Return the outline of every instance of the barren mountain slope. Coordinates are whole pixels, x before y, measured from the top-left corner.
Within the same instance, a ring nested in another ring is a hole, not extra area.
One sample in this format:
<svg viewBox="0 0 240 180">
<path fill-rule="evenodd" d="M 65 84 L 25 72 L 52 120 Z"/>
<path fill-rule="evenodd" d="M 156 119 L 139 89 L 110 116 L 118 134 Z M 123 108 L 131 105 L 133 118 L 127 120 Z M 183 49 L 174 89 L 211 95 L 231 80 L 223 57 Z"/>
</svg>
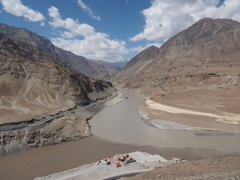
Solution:
<svg viewBox="0 0 240 180">
<path fill-rule="evenodd" d="M 55 64 L 63 64 L 62 61 L 55 56 L 49 54 L 30 44 L 25 43 L 20 41 L 15 41 L 6 37 L 4 34 L 0 33 L 0 53 L 5 55 L 9 57 L 20 59 L 26 59 L 34 61 L 50 63 Z"/>
<path fill-rule="evenodd" d="M 44 37 L 38 35 L 24 28 L 19 28 L 0 23 L 0 32 L 4 34 L 9 38 L 19 41 L 27 43 L 32 45 L 51 55 L 55 56 L 62 61 L 56 63 L 61 64 L 63 63 L 69 67 L 88 76 L 93 78 L 100 79 L 103 77 L 107 75 L 108 71 L 101 66 L 93 62 L 88 61 L 88 60 L 83 57 L 78 56 L 71 52 L 64 50 L 53 45 L 49 40 Z"/>
<path fill-rule="evenodd" d="M 240 87 L 240 23 L 232 20 L 224 19 L 214 19 L 206 18 L 197 22 L 187 29 L 179 33 L 167 41 L 157 50 L 159 53 L 152 54 L 147 48 L 131 60 L 115 74 L 111 78 L 112 82 L 130 88 L 137 88 L 150 98 L 157 102 L 179 107 L 183 109 L 188 109 L 205 112 L 210 112 L 222 116 L 222 120 L 217 120 L 223 123 L 233 124 L 229 129 L 235 129 L 237 123 L 239 127 L 239 122 L 234 121 L 225 121 L 225 117 L 229 115 L 228 113 L 237 113 L 230 115 L 236 118 L 239 113 Z M 181 114 L 167 114 L 159 110 L 153 111 L 148 104 L 144 103 L 142 110 L 145 110 L 150 118 L 169 120 L 179 122 L 187 125 L 216 128 L 224 128 L 218 124 L 213 123 L 214 118 L 210 117 L 196 116 Z M 195 121 L 191 121 L 194 117 Z M 204 118 L 206 122 L 203 123 Z M 195 123 L 197 119 L 199 122 Z"/>
<path fill-rule="evenodd" d="M 150 63 L 156 58 L 160 56 L 159 50 L 160 49 L 155 46 L 150 46 L 141 52 L 136 56 L 133 58 L 124 66 L 119 70 L 113 73 L 110 78 L 114 81 L 115 80 L 120 80 L 128 77 L 131 79 L 133 75 L 141 74 L 142 70 L 147 67 L 148 64 Z M 108 79 L 109 77 L 105 78 Z"/>
<path fill-rule="evenodd" d="M 112 88 L 111 84 L 106 83 L 102 81 L 90 79 L 83 75 L 62 65 L 51 64 L 43 62 L 54 62 L 54 56 L 49 55 L 37 48 L 29 44 L 21 43 L 17 44 L 13 41 L 0 33 L 0 95 L 1 99 L 0 104 L 0 124 L 25 120 L 29 120 L 33 118 L 39 118 L 50 114 L 54 114 L 64 109 L 72 108 L 77 104 L 87 104 L 100 98 L 103 98 L 109 95 Z M 42 61 L 42 62 L 36 62 L 31 60 Z"/>
<path fill-rule="evenodd" d="M 176 60 L 177 62 L 181 61 L 182 66 L 184 61 L 185 64 L 194 64 L 199 65 L 221 63 L 239 63 L 239 58 L 240 54 L 239 50 L 240 46 L 240 23 L 229 19 L 216 19 L 204 18 L 191 26 L 187 29 L 183 31 L 171 38 L 165 43 L 161 46 L 160 51 L 162 55 L 169 59 Z"/>
<path fill-rule="evenodd" d="M 94 80 L 87 77 L 62 65 L 57 65 L 27 60 L 19 60 L 0 56 L 0 124 L 27 121 L 33 119 L 38 120 L 68 109 L 73 108 L 77 105 L 81 106 L 91 104 L 99 99 L 104 99 L 112 95 L 114 90 L 111 84 L 98 80 Z M 80 108 L 71 113 L 47 123 L 36 123 L 36 125 L 30 125 L 24 128 L 6 131 L 0 131 L 0 157 L 26 151 L 33 148 L 70 141 L 91 135 L 91 129 L 86 121 L 103 107 L 104 100 L 101 100 L 85 109 Z"/>
<path fill-rule="evenodd" d="M 158 49 L 157 47 L 149 47 L 132 59 L 122 68 L 112 76 L 112 80 L 124 80 L 125 78 L 134 79 L 127 84 L 136 83 L 135 80 L 142 81 L 141 86 L 144 84 L 150 84 L 154 81 L 144 80 L 149 76 L 158 77 L 162 75 L 182 75 L 191 74 L 193 75 L 198 74 L 225 73 L 238 74 L 238 70 L 240 65 L 240 23 L 232 20 L 224 19 L 215 19 L 205 18 L 192 25 L 192 26 L 171 38 Z"/>
<path fill-rule="evenodd" d="M 40 118 L 52 114 L 54 114 L 60 111 L 72 108 L 77 104 L 82 105 L 87 104 L 98 99 L 104 98 L 110 95 L 111 85 L 104 82 L 90 79 L 64 66 L 43 63 L 24 60 L 20 60 L 4 58 L 0 58 L 0 94 L 1 98 L 0 107 L 0 124 L 25 120 L 29 120 L 33 118 Z"/>
<path fill-rule="evenodd" d="M 91 131 L 87 121 L 97 112 L 103 108 L 103 105 L 107 98 L 113 94 L 115 90 L 110 83 L 92 79 L 63 65 L 55 64 L 59 59 L 41 50 L 33 45 L 10 39 L 0 33 L 0 157 L 26 151 L 33 148 L 74 140 L 91 135 Z M 64 112 L 50 121 L 46 122 L 39 122 L 41 119 L 78 106 L 78 108 L 71 111 Z"/>
</svg>

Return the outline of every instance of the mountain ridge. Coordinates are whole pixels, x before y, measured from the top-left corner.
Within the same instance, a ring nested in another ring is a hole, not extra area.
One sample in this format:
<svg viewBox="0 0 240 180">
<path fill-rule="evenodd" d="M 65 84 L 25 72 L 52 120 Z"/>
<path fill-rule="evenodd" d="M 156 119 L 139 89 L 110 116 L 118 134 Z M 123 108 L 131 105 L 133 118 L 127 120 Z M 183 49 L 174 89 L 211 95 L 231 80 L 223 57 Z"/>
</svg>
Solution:
<svg viewBox="0 0 240 180">
<path fill-rule="evenodd" d="M 62 61 L 60 64 L 63 63 L 69 67 L 75 70 L 88 76 L 96 79 L 100 79 L 107 75 L 108 73 L 106 69 L 99 65 L 95 63 L 89 61 L 69 51 L 64 50 L 52 44 L 52 42 L 44 37 L 24 28 L 18 28 L 13 26 L 9 26 L 5 24 L 1 23 L 0 24 L 0 32 L 2 33 L 12 40 L 24 42 L 32 45 L 51 55 L 55 56 Z"/>
<path fill-rule="evenodd" d="M 73 107 L 77 104 L 79 105 L 89 103 L 99 97 L 102 98 L 110 94 L 105 92 L 108 88 L 112 88 L 112 84 L 98 80 L 94 80 L 76 71 L 69 68 L 63 64 L 55 64 L 52 60 L 55 56 L 50 55 L 34 46 L 21 42 L 17 42 L 8 38 L 4 35 L 0 33 L 0 65 L 1 63 L 0 72 L 0 79 L 1 99 L 0 104 L 2 113 L 0 124 L 9 118 L 7 118 L 10 112 L 6 113 L 8 111 L 13 111 L 12 114 L 17 114 L 17 116 L 11 115 L 12 117 L 8 120 L 12 119 L 13 121 L 22 119 L 19 114 L 23 114 L 25 118 L 28 113 L 31 120 L 34 116 L 34 115 L 43 116 L 38 114 L 46 114 L 46 110 L 48 107 L 48 114 Z M 102 90 L 103 92 L 104 96 L 100 95 Z M 95 91 L 94 95 L 89 95 Z M 4 119 L 4 113 L 6 116 Z"/>
<path fill-rule="evenodd" d="M 204 18 L 171 38 L 167 41 L 158 49 L 150 47 L 141 52 L 129 61 L 126 65 L 111 76 L 113 81 L 124 81 L 123 78 L 130 79 L 137 79 L 144 76 L 143 73 L 147 72 L 151 74 L 151 70 L 155 72 L 157 76 L 171 75 L 182 74 L 180 75 L 189 74 L 196 74 L 225 73 L 225 70 L 230 72 L 228 68 L 233 67 L 237 68 L 240 64 L 239 58 L 240 56 L 240 23 L 232 20 L 224 19 L 218 19 Z M 230 73 L 237 73 L 236 69 Z M 128 84 L 135 83 L 130 80 Z M 150 76 L 154 77 L 154 73 Z M 151 51 L 157 52 L 155 54 Z M 131 76 L 138 76 L 139 77 L 133 77 Z M 146 83 L 150 83 L 148 80 Z"/>
</svg>

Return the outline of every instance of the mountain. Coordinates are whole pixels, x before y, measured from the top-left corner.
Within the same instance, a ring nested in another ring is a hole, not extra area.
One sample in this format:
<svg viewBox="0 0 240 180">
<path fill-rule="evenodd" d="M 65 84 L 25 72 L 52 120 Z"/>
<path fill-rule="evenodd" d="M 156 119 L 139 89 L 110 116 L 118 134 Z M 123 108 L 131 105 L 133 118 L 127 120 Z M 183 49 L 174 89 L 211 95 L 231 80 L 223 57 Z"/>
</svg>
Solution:
<svg viewBox="0 0 240 180">
<path fill-rule="evenodd" d="M 124 67 L 105 78 L 109 80 L 118 86 L 135 89 L 143 93 L 147 98 L 140 107 L 140 110 L 145 113 L 149 119 L 161 119 L 195 127 L 218 129 L 236 130 L 240 128 L 239 116 L 240 67 L 240 23 L 229 19 L 218 19 L 204 18 L 194 24 L 190 27 L 174 36 L 165 42 L 160 48 L 152 46 L 142 51 L 128 62 Z M 211 114 L 199 115 L 195 112 L 210 112 Z M 162 110 L 162 104 L 167 108 L 166 112 Z M 178 113 L 182 110 L 184 113 Z"/>
<path fill-rule="evenodd" d="M 46 63 L 45 61 L 50 62 L 59 61 L 53 58 L 56 56 L 52 56 L 46 53 L 34 46 L 24 43 L 19 43 L 19 44 L 0 33 L 0 94 L 1 98 L 0 105 L 0 124 L 24 120 L 29 120 L 33 118 L 40 118 L 52 114 L 54 114 L 60 111 L 72 108 L 76 105 L 81 105 L 88 104 L 98 99 L 101 99 L 111 94 L 110 91 L 112 88 L 111 84 L 98 80 L 91 79 L 65 66 L 51 63 Z"/>
<path fill-rule="evenodd" d="M 126 60 L 124 61 L 112 63 L 115 65 L 120 69 L 122 67 L 126 64 L 127 64 L 128 61 Z"/>
<path fill-rule="evenodd" d="M 160 56 L 159 48 L 155 47 L 156 46 L 152 46 L 147 48 L 141 52 L 133 58 L 123 67 L 118 71 L 115 72 L 111 75 L 113 80 L 120 80 L 126 78 L 130 78 L 135 75 L 140 74 L 141 74 L 142 70 L 150 63 L 151 63 L 153 59 L 159 56 Z"/>
<path fill-rule="evenodd" d="M 71 68 L 88 76 L 96 79 L 100 79 L 103 77 L 107 75 L 108 71 L 104 68 L 101 66 L 95 63 L 89 61 L 85 58 L 74 54 L 74 53 L 64 50 L 53 45 L 50 40 L 49 40 L 44 37 L 43 37 L 24 28 L 19 28 L 0 23 L 0 33 L 2 33 L 9 38 L 13 40 L 23 42 L 34 46 L 49 54 L 54 56 L 60 60 L 60 61 L 54 63 L 63 64 L 64 64 L 70 68 Z"/>
<path fill-rule="evenodd" d="M 152 46 L 144 50 L 128 62 L 125 66 L 111 76 L 112 81 L 120 81 L 126 86 L 133 87 L 160 87 L 167 83 L 165 77 L 184 76 L 188 76 L 195 77 L 200 75 L 198 74 L 209 74 L 208 77 L 213 76 L 219 73 L 236 74 L 240 74 L 238 73 L 240 62 L 239 58 L 240 56 L 240 23 L 227 19 L 215 19 L 205 18 L 197 22 L 187 29 L 179 33 L 168 40 L 159 48 Z M 188 86 L 185 82 L 182 86 Z"/>
<path fill-rule="evenodd" d="M 95 63 L 96 63 L 101 66 L 103 67 L 110 72 L 115 71 L 119 69 L 119 67 L 118 67 L 113 63 L 111 63 L 106 61 L 94 60 L 90 60 L 93 61 Z"/>
<path fill-rule="evenodd" d="M 48 145 L 55 144 L 78 139 L 91 135 L 91 131 L 87 121 L 97 112 L 102 109 L 104 103 L 115 91 L 111 83 L 105 82 L 101 80 L 96 80 L 88 77 L 62 64 L 57 64 L 62 62 L 56 56 L 49 54 L 35 46 L 19 41 L 10 39 L 0 32 L 0 123 L 0 157 L 26 151 L 35 148 Z M 55 115 L 56 113 L 59 116 L 49 122 L 38 122 L 43 118 Z M 68 109 L 74 109 L 69 112 Z"/>
<path fill-rule="evenodd" d="M 19 59 L 24 59 L 41 62 L 56 64 L 63 64 L 62 61 L 55 56 L 49 54 L 30 44 L 25 43 L 20 41 L 13 40 L 6 37 L 4 34 L 0 33 L 0 52 L 6 56 Z"/>
<path fill-rule="evenodd" d="M 168 59 L 176 60 L 181 63 L 181 65 L 190 63 L 200 65 L 208 64 L 225 63 L 239 63 L 239 59 L 240 51 L 239 53 L 240 39 L 240 26 L 239 22 L 228 19 L 214 19 L 206 18 L 199 21 L 187 29 L 181 32 L 175 36 L 169 39 L 160 49 L 161 54 L 165 56 Z"/>
</svg>

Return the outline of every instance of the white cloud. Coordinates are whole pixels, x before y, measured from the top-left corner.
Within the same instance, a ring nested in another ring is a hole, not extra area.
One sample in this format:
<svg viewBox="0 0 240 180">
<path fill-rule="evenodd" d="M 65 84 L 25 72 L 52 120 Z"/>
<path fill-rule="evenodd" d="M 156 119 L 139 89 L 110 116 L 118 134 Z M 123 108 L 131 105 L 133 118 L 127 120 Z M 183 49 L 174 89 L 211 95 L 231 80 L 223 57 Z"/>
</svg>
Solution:
<svg viewBox="0 0 240 180">
<path fill-rule="evenodd" d="M 164 40 L 165 41 L 169 38 L 193 24 L 195 22 L 205 17 L 218 18 L 227 18 L 235 20 L 240 21 L 240 0 L 225 0 L 223 4 L 219 7 L 216 6 L 220 3 L 220 0 L 168 0 L 169 1 L 161 0 L 153 0 L 150 8 L 143 10 L 142 13 L 145 19 L 145 26 L 143 31 L 135 36 L 130 38 L 131 41 L 139 41 L 144 39 L 152 41 L 160 41 Z"/>
<path fill-rule="evenodd" d="M 144 47 L 140 46 L 132 48 L 129 50 L 132 52 L 140 52 L 144 49 L 146 49 Z"/>
<path fill-rule="evenodd" d="M 153 45 L 159 48 L 162 46 L 162 43 L 156 43 L 158 42 L 154 43 L 149 43 L 144 47 L 140 46 L 133 48 L 130 49 L 131 52 L 140 52 L 145 49 Z"/>
<path fill-rule="evenodd" d="M 28 7 L 22 4 L 21 0 L 0 0 L 3 6 L 3 9 L 7 12 L 16 16 L 20 17 L 24 17 L 25 19 L 26 20 L 34 22 L 36 22 L 40 21 L 40 22 L 45 20 L 45 17 L 39 12 L 35 11 Z"/>
<path fill-rule="evenodd" d="M 129 52 L 125 47 L 125 41 L 113 40 L 109 39 L 108 35 L 104 33 L 96 32 L 94 28 L 87 24 L 81 24 L 76 20 L 69 18 L 63 20 L 57 8 L 56 7 L 52 7 L 48 9 L 49 15 L 52 19 L 52 21 L 48 23 L 56 28 L 63 28 L 65 31 L 61 33 L 61 38 L 52 38 L 52 42 L 57 46 L 70 51 L 78 55 L 84 56 L 90 59 L 103 60 L 113 62 L 122 61 L 123 59 L 122 55 L 128 54 Z M 78 38 L 81 37 L 81 39 Z"/>
<path fill-rule="evenodd" d="M 90 15 L 89 16 L 99 21 L 102 19 L 98 16 L 94 15 L 95 14 L 91 9 L 91 8 L 86 5 L 85 6 L 85 2 L 84 4 L 82 0 L 79 0 L 77 1 L 79 6 L 86 12 Z"/>
</svg>

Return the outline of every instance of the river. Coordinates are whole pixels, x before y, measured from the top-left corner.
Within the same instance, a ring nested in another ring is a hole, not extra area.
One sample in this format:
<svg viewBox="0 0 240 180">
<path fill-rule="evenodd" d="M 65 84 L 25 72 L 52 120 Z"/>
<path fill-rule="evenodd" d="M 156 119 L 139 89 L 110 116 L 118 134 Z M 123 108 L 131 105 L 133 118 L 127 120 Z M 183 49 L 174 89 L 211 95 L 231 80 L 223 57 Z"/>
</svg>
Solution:
<svg viewBox="0 0 240 180">
<path fill-rule="evenodd" d="M 240 134 L 228 133 L 211 132 L 201 131 L 181 131 L 163 130 L 148 126 L 142 121 L 139 115 L 137 108 L 143 100 L 143 97 L 137 93 L 133 91 L 119 88 L 119 90 L 123 93 L 129 98 L 122 102 L 103 110 L 95 116 L 93 118 L 90 122 L 90 124 L 93 128 L 92 129 L 92 133 L 102 139 L 115 142 L 139 145 L 155 146 L 159 148 L 206 148 L 215 150 L 224 153 L 228 154 L 236 152 L 240 153 Z"/>
<path fill-rule="evenodd" d="M 117 153 L 125 153 L 136 151 L 143 151 L 155 154 L 157 153 L 168 159 L 175 157 L 191 159 L 199 159 L 214 156 L 240 156 L 240 134 L 218 133 L 195 131 L 177 131 L 161 130 L 147 125 L 141 120 L 137 109 L 141 104 L 143 97 L 133 91 L 119 88 L 119 91 L 126 95 L 128 99 L 114 105 L 106 108 L 101 111 L 90 120 L 93 136 L 75 141 L 36 149 L 22 153 L 0 158 L 0 180 L 9 180 L 13 179 L 24 180 L 32 179 L 38 176 L 42 176 L 76 167 L 87 163 L 91 163 L 100 159 L 111 156 Z"/>
</svg>

